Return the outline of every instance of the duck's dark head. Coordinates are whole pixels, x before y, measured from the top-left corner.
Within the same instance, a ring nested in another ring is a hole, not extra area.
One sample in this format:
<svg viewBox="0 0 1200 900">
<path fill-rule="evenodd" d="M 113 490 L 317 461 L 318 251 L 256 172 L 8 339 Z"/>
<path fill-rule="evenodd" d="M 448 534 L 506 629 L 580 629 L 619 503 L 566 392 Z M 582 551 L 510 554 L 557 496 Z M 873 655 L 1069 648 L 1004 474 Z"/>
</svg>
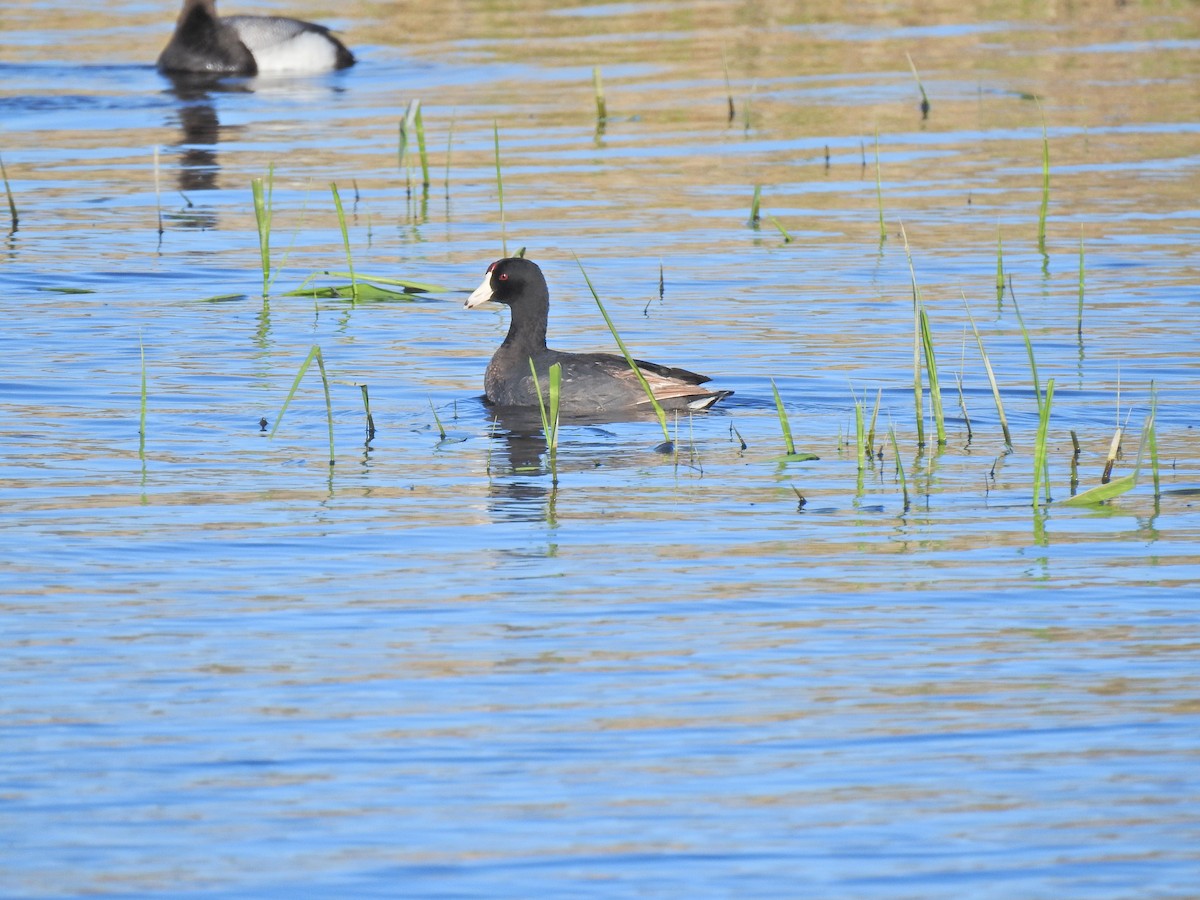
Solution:
<svg viewBox="0 0 1200 900">
<path fill-rule="evenodd" d="M 544 276 L 536 264 L 525 258 L 514 257 L 497 260 L 490 265 L 481 284 L 466 300 L 465 308 L 474 308 L 490 300 L 512 306 L 531 301 L 537 306 L 548 305 L 548 290 Z"/>
</svg>

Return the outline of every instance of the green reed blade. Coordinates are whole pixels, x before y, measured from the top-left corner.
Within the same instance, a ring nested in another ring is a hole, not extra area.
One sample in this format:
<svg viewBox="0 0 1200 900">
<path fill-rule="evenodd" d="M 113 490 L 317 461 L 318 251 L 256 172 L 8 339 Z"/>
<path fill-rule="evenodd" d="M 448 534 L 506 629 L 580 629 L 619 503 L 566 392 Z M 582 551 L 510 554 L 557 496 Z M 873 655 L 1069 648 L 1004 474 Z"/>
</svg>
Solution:
<svg viewBox="0 0 1200 900">
<path fill-rule="evenodd" d="M 1152 379 L 1150 386 L 1151 401 L 1147 429 L 1148 449 L 1149 447 L 1155 500 L 1161 496 L 1156 427 L 1157 403 L 1157 391 L 1155 383 Z"/>
<path fill-rule="evenodd" d="M 542 391 L 538 374 L 532 356 L 528 358 L 530 371 L 532 376 L 538 402 L 538 408 L 542 424 L 544 436 L 548 449 L 551 445 L 553 440 L 549 412 Z"/>
<path fill-rule="evenodd" d="M 749 224 L 753 227 L 757 227 L 760 217 L 761 185 L 756 184 L 754 189 L 750 211 Z"/>
<path fill-rule="evenodd" d="M 376 432 L 375 426 L 370 408 L 368 386 L 365 384 L 360 385 L 366 421 L 367 442 L 373 440 Z"/>
<path fill-rule="evenodd" d="M 332 406 L 329 383 L 321 352 L 318 346 L 316 358 L 322 381 L 327 412 L 327 419 L 329 442 L 329 466 L 333 467 L 335 463 L 334 434 Z"/>
<path fill-rule="evenodd" d="M 1011 449 L 1012 445 L 1011 434 L 1004 409 L 1000 392 L 995 374 L 978 329 L 964 294 L 962 294 L 962 298 L 990 385 L 1006 445 Z"/>
<path fill-rule="evenodd" d="M 426 398 L 434 419 L 439 435 L 439 441 L 445 441 L 447 434 L 434 406 L 433 405 L 431 399 Z"/>
<path fill-rule="evenodd" d="M 922 100 L 921 105 L 922 119 L 927 119 L 931 106 L 923 84 L 911 57 L 906 51 L 906 58 L 919 88 Z"/>
<path fill-rule="evenodd" d="M 1045 501 L 1050 503 L 1050 494 L 1046 445 L 1051 404 L 1054 388 L 1054 378 L 1047 381 L 1045 401 L 1039 405 L 1039 420 L 1033 453 L 1034 471 L 1032 503 L 1035 507 L 1039 504 L 1038 497 L 1039 489 L 1044 485 Z"/>
<path fill-rule="evenodd" d="M 773 378 L 772 377 L 771 383 L 778 416 L 781 429 L 785 444 L 786 453 L 789 457 L 796 455 L 796 451 L 794 441 L 787 414 L 783 403 Z"/>
<path fill-rule="evenodd" d="M 593 68 L 593 83 L 597 120 L 597 127 L 602 129 L 607 119 L 607 112 L 606 103 L 600 67 L 595 65 Z"/>
<path fill-rule="evenodd" d="M 273 162 L 268 168 L 268 175 L 264 185 L 264 178 L 255 178 L 251 180 L 252 195 L 260 247 L 260 256 L 263 281 L 263 297 L 267 296 L 270 283 L 270 236 L 273 213 L 272 206 L 273 184 Z"/>
<path fill-rule="evenodd" d="M 789 243 L 793 240 L 790 235 L 779 221 L 773 216 L 768 216 L 769 221 L 773 224 L 783 237 L 784 243 Z"/>
<path fill-rule="evenodd" d="M 971 441 L 973 434 L 971 422 L 966 405 L 962 378 L 960 374 L 956 372 L 955 375 L 960 408 L 961 413 L 963 417 L 967 432 L 967 439 L 968 443 Z"/>
<path fill-rule="evenodd" d="M 897 440 L 895 434 L 894 427 L 889 426 L 889 437 L 894 456 L 896 472 L 901 484 L 904 506 L 904 511 L 908 511 L 910 504 L 910 498 L 906 480 L 904 467 L 901 458 Z"/>
<path fill-rule="evenodd" d="M 925 446 L 924 429 L 924 405 L 923 386 L 921 369 L 922 365 L 922 350 L 921 321 L 922 303 L 910 249 L 904 225 L 900 223 L 900 228 L 910 271 L 913 300 L 914 327 L 913 334 L 913 387 L 916 421 L 917 443 L 918 448 Z"/>
<path fill-rule="evenodd" d="M 867 449 L 869 453 L 874 454 L 877 420 L 881 405 L 882 390 L 880 387 L 877 391 L 877 396 L 871 416 L 867 437 Z"/>
<path fill-rule="evenodd" d="M 1036 400 L 1040 412 L 1042 401 L 1042 394 L 1032 342 L 1020 311 L 1010 279 L 1009 284 L 1009 295 L 1013 303 L 1014 309 L 1026 349 L 1030 365 Z"/>
<path fill-rule="evenodd" d="M 560 417 L 562 378 L 562 364 L 555 362 L 549 369 L 549 417 L 551 424 L 551 433 L 552 437 L 550 447 L 552 454 L 556 452 L 558 445 Z"/>
<path fill-rule="evenodd" d="M 663 433 L 664 439 L 664 445 L 671 445 L 671 440 L 664 410 L 655 396 L 644 375 L 636 363 L 620 336 L 599 297 L 579 258 L 574 256 L 586 283 L 609 329 L 628 364 L 642 387 L 653 408 Z"/>
<path fill-rule="evenodd" d="M 922 307 L 920 311 L 921 339 L 924 352 L 925 362 L 930 388 L 930 394 L 938 444 L 944 446 L 947 442 L 944 423 L 944 414 L 933 344 L 927 311 Z"/>
<path fill-rule="evenodd" d="M 1045 244 L 1045 236 L 1050 184 L 1049 146 L 1045 116 L 1040 101 L 1036 101 L 1041 118 L 1042 132 L 1042 190 L 1039 214 L 1038 237 L 1038 243 L 1039 251 L 1045 256 L 1046 251 Z"/>
<path fill-rule="evenodd" d="M 10 232 L 17 232 L 19 224 L 19 216 L 18 212 L 2 158 L 0 156 L 0 177 L 3 181 L 10 213 Z"/>
<path fill-rule="evenodd" d="M 429 163 L 426 146 L 425 134 L 421 109 L 418 104 L 415 114 L 414 119 L 418 151 L 422 172 L 422 185 L 424 189 L 428 190 L 430 183 Z"/>
<path fill-rule="evenodd" d="M 147 394 L 147 385 L 144 346 L 141 334 L 139 332 L 139 346 L 141 373 L 140 394 L 139 435 L 139 459 L 144 461 L 145 456 Z"/>
<path fill-rule="evenodd" d="M 493 121 L 496 178 L 502 241 L 502 256 L 507 257 L 506 233 L 503 191 L 503 184 L 501 170 L 500 147 L 497 121 Z"/>
<path fill-rule="evenodd" d="M 318 362 L 325 394 L 330 446 L 330 466 L 334 465 L 335 458 L 332 408 L 328 380 L 325 370 L 320 345 L 313 345 L 295 378 L 274 425 L 269 434 L 269 438 L 273 438 L 281 423 L 283 417 L 299 386 L 304 375 L 307 371 L 314 359 Z"/>
<path fill-rule="evenodd" d="M 398 127 L 398 166 L 405 176 L 407 192 L 411 195 L 411 146 L 418 138 L 417 120 L 420 109 L 420 98 L 413 98 L 409 103 Z"/>
<path fill-rule="evenodd" d="M 164 233 L 161 199 L 160 155 L 159 147 L 156 144 L 153 149 L 153 158 L 154 180 L 156 200 L 157 227 L 157 231 L 161 238 Z"/>
<path fill-rule="evenodd" d="M 426 293 L 451 293 L 454 289 L 447 286 L 426 282 L 366 274 L 359 272 L 356 277 L 360 283 L 371 282 L 383 285 L 397 286 L 403 288 L 405 293 L 417 294 Z M 305 279 L 305 283 L 321 274 L 331 277 L 350 278 L 352 273 L 328 270 L 318 273 L 313 273 Z M 296 291 L 295 295 L 308 295 L 308 291 Z"/>
<path fill-rule="evenodd" d="M 1001 232 L 999 226 L 997 228 L 997 256 L 996 279 L 997 303 L 998 305 L 1002 302 L 1006 284 L 1006 279 L 1003 262 L 1003 250 Z"/>
<path fill-rule="evenodd" d="M 351 285 L 351 300 L 353 305 L 357 303 L 359 292 L 357 281 L 354 271 L 351 248 L 344 211 L 336 183 L 331 182 L 330 186 L 341 232 L 348 266 Z"/>
<path fill-rule="evenodd" d="M 1082 329 L 1085 289 L 1085 257 L 1083 233 L 1081 228 L 1079 247 L 1078 297 L 1077 310 L 1077 334 L 1080 340 L 1082 340 Z"/>
<path fill-rule="evenodd" d="M 1086 506 L 1104 502 L 1132 490 L 1138 484 L 1144 451 L 1151 440 L 1150 436 L 1154 428 L 1152 416 L 1148 416 L 1143 428 L 1133 471 L 1129 474 L 1102 484 L 1062 501 L 1057 505 L 1072 506 Z"/>
<path fill-rule="evenodd" d="M 877 129 L 875 133 L 875 167 L 878 211 L 879 217 L 880 242 L 881 246 L 887 237 L 887 231 L 884 219 L 884 208 L 882 192 L 881 169 L 879 149 L 879 134 Z"/>
<path fill-rule="evenodd" d="M 866 468 L 866 439 L 863 406 L 859 399 L 854 399 L 856 439 L 856 457 L 857 467 L 860 472 Z"/>
<path fill-rule="evenodd" d="M 444 182 L 444 188 L 446 196 L 449 196 L 450 177 L 452 150 L 452 144 L 457 111 L 453 111 L 449 125 L 446 148 L 446 160 Z"/>
</svg>

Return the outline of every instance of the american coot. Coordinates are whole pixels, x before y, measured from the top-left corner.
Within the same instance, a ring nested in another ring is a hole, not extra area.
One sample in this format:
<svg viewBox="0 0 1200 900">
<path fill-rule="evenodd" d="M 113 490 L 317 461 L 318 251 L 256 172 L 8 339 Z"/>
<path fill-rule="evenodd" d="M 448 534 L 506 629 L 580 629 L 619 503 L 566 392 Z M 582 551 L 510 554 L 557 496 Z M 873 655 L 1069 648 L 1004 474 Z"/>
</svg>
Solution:
<svg viewBox="0 0 1200 900">
<path fill-rule="evenodd" d="M 351 66 L 355 60 L 351 52 L 323 26 L 285 17 L 237 15 L 218 18 L 214 0 L 185 0 L 173 36 L 158 58 L 157 67 L 163 73 L 202 73 L 214 75 L 250 75 L 281 72 L 302 73 L 324 72 Z"/>
<path fill-rule="evenodd" d="M 504 258 L 491 264 L 480 286 L 468 297 L 465 306 L 470 309 L 490 300 L 509 305 L 512 318 L 507 336 L 492 358 L 485 373 L 486 399 L 497 406 L 516 407 L 536 406 L 539 402 L 528 360 L 533 359 L 545 397 L 548 391 L 548 368 L 556 362 L 562 365 L 561 413 L 570 416 L 587 416 L 649 408 L 649 401 L 641 384 L 623 356 L 603 353 L 567 353 L 546 348 L 549 294 L 544 275 L 536 264 L 524 258 Z M 637 365 L 663 409 L 702 411 L 733 392 L 710 390 L 700 386 L 711 379 L 692 372 L 637 360 Z"/>
</svg>

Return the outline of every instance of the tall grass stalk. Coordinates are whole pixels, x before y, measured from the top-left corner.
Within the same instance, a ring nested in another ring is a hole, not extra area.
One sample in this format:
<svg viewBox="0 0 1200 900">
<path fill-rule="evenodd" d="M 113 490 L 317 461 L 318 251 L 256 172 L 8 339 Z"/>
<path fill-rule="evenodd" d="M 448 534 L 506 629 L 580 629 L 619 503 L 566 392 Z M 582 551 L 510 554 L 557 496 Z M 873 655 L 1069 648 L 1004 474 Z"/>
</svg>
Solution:
<svg viewBox="0 0 1200 900">
<path fill-rule="evenodd" d="M 257 178 L 252 179 L 251 184 L 260 248 L 260 255 L 263 283 L 263 297 L 267 296 L 270 283 L 270 237 L 273 212 L 272 207 L 273 185 L 273 162 L 269 165 L 267 179 Z"/>
<path fill-rule="evenodd" d="M 1009 292 L 1028 356 L 1037 404 L 1040 412 L 1042 401 L 1042 392 L 1036 364 L 1036 360 L 1030 337 L 1019 308 L 1010 278 L 1009 285 Z"/>
<path fill-rule="evenodd" d="M 452 144 L 456 117 L 456 113 L 452 113 L 448 130 L 446 150 L 446 160 L 444 180 L 444 190 L 447 197 L 449 196 L 450 177 L 452 150 Z"/>
<path fill-rule="evenodd" d="M 412 191 L 411 178 L 411 144 L 415 142 L 417 135 L 417 119 L 420 108 L 420 101 L 417 97 L 409 102 L 404 116 L 400 121 L 398 127 L 398 166 L 405 176 L 407 194 L 411 196 Z"/>
<path fill-rule="evenodd" d="M 500 146 L 497 123 L 494 119 L 493 125 L 494 137 L 494 150 L 497 188 L 502 241 L 502 256 L 508 257 L 507 250 L 504 205 L 500 152 Z"/>
<path fill-rule="evenodd" d="M 561 363 L 555 363 L 548 369 L 548 401 L 543 395 L 539 378 L 532 357 L 529 357 L 529 364 L 538 400 L 538 405 L 549 458 L 553 484 L 557 485 L 557 453 L 560 417 L 561 387 Z"/>
<path fill-rule="evenodd" d="M 144 346 L 141 334 L 139 332 L 139 343 L 140 365 L 141 370 L 140 391 L 139 436 L 139 459 L 145 460 L 146 417 L 147 403 L 147 384 Z"/>
<path fill-rule="evenodd" d="M 1110 443 L 1109 450 L 1107 454 L 1104 468 L 1101 479 L 1101 484 L 1106 484 L 1110 482 L 1112 470 L 1120 453 L 1124 432 L 1123 428 L 1119 424 Z"/>
<path fill-rule="evenodd" d="M 1148 419 L 1147 432 L 1148 446 L 1150 454 L 1154 492 L 1154 496 L 1156 500 L 1161 496 L 1156 427 L 1157 401 L 1157 391 L 1155 382 L 1151 381 L 1150 390 L 1151 398 L 1150 411 Z"/>
<path fill-rule="evenodd" d="M 1042 190 L 1039 214 L 1038 237 L 1038 243 L 1039 251 L 1045 256 L 1046 252 L 1045 243 L 1046 221 L 1047 217 L 1050 185 L 1050 170 L 1048 137 L 1044 111 L 1039 100 L 1038 109 L 1041 117 L 1042 133 Z"/>
<path fill-rule="evenodd" d="M 414 119 L 419 159 L 422 171 L 422 186 L 427 191 L 431 183 L 422 112 L 418 100 L 418 104 Z"/>
<path fill-rule="evenodd" d="M 968 444 L 972 439 L 973 435 L 973 431 L 966 404 L 962 378 L 960 374 L 956 372 L 955 374 L 959 401 L 961 413 L 963 417 L 967 432 L 967 438 Z"/>
<path fill-rule="evenodd" d="M 351 296 L 352 304 L 356 304 L 359 296 L 358 282 L 354 270 L 349 235 L 342 203 L 336 183 L 331 182 L 330 186 L 342 236 L 348 267 L 351 284 Z"/>
<path fill-rule="evenodd" d="M 576 256 L 576 261 L 579 266 L 588 287 L 603 317 L 621 352 L 640 384 L 654 410 L 664 436 L 664 446 L 672 446 L 664 410 L 655 396 L 646 379 L 621 338 L 597 293 L 578 256 Z"/>
<path fill-rule="evenodd" d="M 17 232 L 19 225 L 19 216 L 2 157 L 0 157 L 0 177 L 3 181 L 10 214 L 10 232 Z"/>
<path fill-rule="evenodd" d="M 929 100 L 921 79 L 910 54 L 906 51 L 906 58 L 919 88 L 921 96 L 921 105 L 922 119 L 927 119 L 931 108 Z"/>
<path fill-rule="evenodd" d="M 329 465 L 334 467 L 335 461 L 333 419 L 331 399 L 328 379 L 319 345 L 313 345 L 309 353 L 297 374 L 270 433 L 268 438 L 273 438 L 281 423 L 284 414 L 295 394 L 303 377 L 313 361 L 317 361 L 322 381 L 327 412 L 327 416 L 329 443 Z"/>
<path fill-rule="evenodd" d="M 603 130 L 607 119 L 607 113 L 606 102 L 600 66 L 593 66 L 593 85 L 597 119 L 597 130 Z"/>
<path fill-rule="evenodd" d="M 796 455 L 794 440 L 789 421 L 784 405 L 773 378 L 772 377 L 771 383 L 779 421 L 783 438 L 785 443 L 786 452 L 789 457 Z"/>
<path fill-rule="evenodd" d="M 1046 445 L 1051 405 L 1054 389 L 1054 379 L 1050 378 L 1047 383 L 1045 400 L 1039 406 L 1039 420 L 1033 453 L 1034 471 L 1032 503 L 1036 507 L 1038 503 L 1039 488 L 1044 488 L 1045 502 L 1050 503 L 1050 492 L 1048 474 L 1048 466 Z"/>
<path fill-rule="evenodd" d="M 881 170 L 879 147 L 879 138 L 878 129 L 876 129 L 875 136 L 875 166 L 878 212 L 879 217 L 880 245 L 886 240 L 887 232 L 884 217 L 884 210 L 882 193 Z"/>
<path fill-rule="evenodd" d="M 750 211 L 749 224 L 756 228 L 760 220 L 761 184 L 756 184 L 754 189 Z"/>
<path fill-rule="evenodd" d="M 368 442 L 374 439 L 376 431 L 369 403 L 369 397 L 368 386 L 365 384 L 360 385 L 366 421 L 366 433 Z"/>
<path fill-rule="evenodd" d="M 889 425 L 889 437 L 894 456 L 896 472 L 901 485 L 904 505 L 904 511 L 907 512 L 910 506 L 910 499 L 905 474 L 895 433 L 894 427 Z"/>
<path fill-rule="evenodd" d="M 1137 485 L 1140 475 L 1144 452 L 1150 443 L 1154 427 L 1152 416 L 1148 416 L 1144 424 L 1133 471 L 1129 474 L 1102 484 L 1062 501 L 1062 505 L 1081 506 L 1104 502 L 1126 493 Z"/>
<path fill-rule="evenodd" d="M 877 395 L 870 421 L 867 437 L 867 444 L 868 452 L 874 454 L 875 441 L 877 421 L 881 405 L 882 391 L 880 387 L 877 391 Z"/>
<path fill-rule="evenodd" d="M 784 243 L 789 243 L 793 240 L 790 235 L 781 223 L 773 216 L 768 216 L 769 221 L 771 222 L 780 233 L 783 238 Z"/>
<path fill-rule="evenodd" d="M 427 398 L 427 401 L 434 419 L 439 435 L 439 441 L 443 441 L 447 438 L 447 433 L 433 404 L 432 405 L 432 400 Z"/>
<path fill-rule="evenodd" d="M 156 145 L 153 149 L 153 162 L 157 220 L 157 231 L 160 237 L 164 234 L 161 197 L 160 156 L 159 147 Z"/>
<path fill-rule="evenodd" d="M 1001 231 L 999 225 L 997 227 L 997 252 L 996 281 L 997 303 L 998 307 L 1002 301 L 1006 285 L 1006 279 L 1003 262 L 1003 251 Z"/>
<path fill-rule="evenodd" d="M 918 448 L 925 446 L 924 429 L 924 408 L 923 385 L 921 370 L 922 364 L 922 307 L 919 289 L 915 276 L 915 270 L 904 226 L 902 222 L 900 228 L 910 271 L 913 300 L 914 327 L 913 332 L 913 387 Z"/>
<path fill-rule="evenodd" d="M 921 339 L 924 352 L 925 364 L 929 382 L 931 402 L 938 444 L 945 445 L 947 441 L 944 423 L 944 413 L 934 349 L 927 311 L 922 307 L 920 311 Z"/>
<path fill-rule="evenodd" d="M 866 447 L 867 441 L 864 418 L 863 405 L 856 397 L 854 401 L 856 438 L 856 457 L 857 467 L 860 473 L 866 468 L 867 458 Z"/>
<path fill-rule="evenodd" d="M 999 420 L 1007 448 L 1012 449 L 1012 439 L 996 377 L 978 329 L 964 294 L 962 298 L 989 382 L 996 407 Z"/>
<path fill-rule="evenodd" d="M 1082 340 L 1082 327 L 1085 291 L 1085 255 L 1083 233 L 1081 228 L 1079 247 L 1078 297 L 1077 310 L 1077 334 L 1080 340 Z"/>
</svg>

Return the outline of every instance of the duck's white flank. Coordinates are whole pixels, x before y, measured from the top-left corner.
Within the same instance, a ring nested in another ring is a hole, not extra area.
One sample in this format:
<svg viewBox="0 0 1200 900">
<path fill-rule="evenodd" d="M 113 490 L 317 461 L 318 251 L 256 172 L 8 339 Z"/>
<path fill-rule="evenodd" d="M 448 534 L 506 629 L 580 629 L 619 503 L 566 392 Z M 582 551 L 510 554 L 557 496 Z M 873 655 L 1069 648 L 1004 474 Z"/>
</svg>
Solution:
<svg viewBox="0 0 1200 900">
<path fill-rule="evenodd" d="M 287 73 L 310 73 L 327 72 L 337 67 L 337 48 L 323 33 L 315 31 L 301 31 L 282 41 L 273 38 L 269 32 L 237 23 L 238 37 L 253 55 L 259 74 Z"/>
</svg>

